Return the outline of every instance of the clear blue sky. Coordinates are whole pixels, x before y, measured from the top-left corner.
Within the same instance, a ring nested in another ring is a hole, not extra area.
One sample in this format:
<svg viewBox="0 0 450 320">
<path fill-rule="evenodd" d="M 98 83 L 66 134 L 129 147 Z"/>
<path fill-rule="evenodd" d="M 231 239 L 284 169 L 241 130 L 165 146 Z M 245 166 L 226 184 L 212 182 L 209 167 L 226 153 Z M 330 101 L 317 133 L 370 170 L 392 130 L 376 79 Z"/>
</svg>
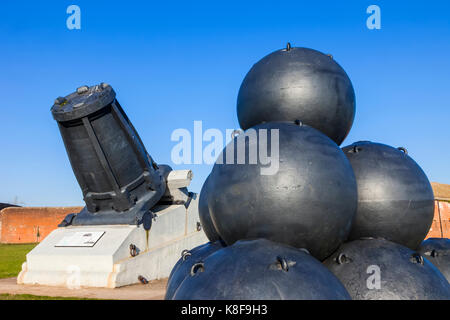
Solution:
<svg viewBox="0 0 450 320">
<path fill-rule="evenodd" d="M 1 104 L 0 145 L 0 202 L 18 201 L 27 205 L 83 205 L 82 195 L 72 171 L 56 124 L 49 111 L 56 96 L 69 94 L 80 85 L 107 82 L 116 90 L 118 99 L 141 136 L 148 151 L 158 163 L 171 164 L 175 169 L 190 168 L 195 172 L 191 190 L 198 192 L 212 165 L 175 166 L 171 163 L 170 152 L 175 143 L 169 140 L 172 131 L 177 128 L 193 129 L 193 120 L 203 120 L 203 128 L 237 128 L 236 97 L 242 80 L 252 64 L 267 54 L 283 47 L 288 40 L 295 46 L 310 47 L 332 55 L 351 77 L 356 94 L 356 115 L 353 127 L 343 146 L 358 140 L 370 140 L 407 148 L 410 154 L 421 166 L 431 180 L 450 184 L 450 36 L 449 1 L 194 1 L 129 1 L 118 3 L 114 1 L 2 1 L 0 5 L 0 98 Z M 76 3 L 81 9 L 81 30 L 67 30 L 66 25 L 66 7 Z M 381 7 L 381 30 L 366 29 L 366 7 L 375 3 Z"/>
</svg>

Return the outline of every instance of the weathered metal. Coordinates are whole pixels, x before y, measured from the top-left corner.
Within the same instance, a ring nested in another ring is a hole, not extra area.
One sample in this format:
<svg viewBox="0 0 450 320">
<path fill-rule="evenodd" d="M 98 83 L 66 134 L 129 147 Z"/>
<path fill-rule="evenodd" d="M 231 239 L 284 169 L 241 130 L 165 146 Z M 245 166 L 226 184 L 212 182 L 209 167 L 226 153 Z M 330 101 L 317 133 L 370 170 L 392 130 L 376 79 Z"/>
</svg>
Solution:
<svg viewBox="0 0 450 320">
<path fill-rule="evenodd" d="M 233 139 L 222 152 L 218 159 L 225 157 L 222 164 L 216 162 L 210 175 L 209 183 L 208 205 L 214 225 L 221 238 L 229 245 L 240 239 L 265 238 L 274 241 L 308 249 L 315 258 L 322 260 L 331 254 L 348 236 L 357 205 L 356 181 L 350 164 L 340 148 L 328 137 L 312 127 L 293 123 L 272 122 L 258 125 Z M 273 157 L 269 166 L 262 161 L 255 161 L 251 164 L 248 155 L 244 164 L 239 163 L 238 151 L 229 159 L 227 155 L 232 148 L 239 150 L 239 145 L 245 145 L 244 149 L 247 155 L 260 148 L 265 148 L 267 140 L 267 150 L 271 150 Z M 263 169 L 272 166 L 279 169 L 263 173 Z"/>
<path fill-rule="evenodd" d="M 199 197 L 199 202 L 198 206 L 200 222 L 207 237 L 212 243 L 221 239 L 219 234 L 218 234 L 212 221 L 208 206 L 208 185 L 209 175 L 203 185 Z"/>
<path fill-rule="evenodd" d="M 190 274 L 180 285 L 173 298 L 177 300 L 243 300 L 258 300 L 262 299 L 275 300 L 350 300 L 349 295 L 338 279 L 317 260 L 302 250 L 263 239 L 240 241 L 231 246 L 219 250 L 194 264 L 191 268 Z"/>
<path fill-rule="evenodd" d="M 330 56 L 312 49 L 297 47 L 289 47 L 269 54 L 253 65 L 243 81 L 240 88 L 237 101 L 237 112 L 240 125 L 244 130 L 260 123 L 274 121 L 293 121 L 297 119 L 323 132 L 339 145 L 346 137 L 352 126 L 355 113 L 355 95 L 351 81 L 341 66 L 334 61 Z"/>
<path fill-rule="evenodd" d="M 450 299 L 450 285 L 440 271 L 422 255 L 406 247 L 383 239 L 366 238 L 345 243 L 330 257 L 324 263 L 341 281 L 353 299 L 358 300 L 421 300 Z"/>
<path fill-rule="evenodd" d="M 438 268 L 448 281 L 450 282 L 450 239 L 446 238 L 429 238 L 420 245 L 418 251 Z"/>
<path fill-rule="evenodd" d="M 201 245 L 190 250 L 183 250 L 181 257 L 175 265 L 172 270 L 169 277 L 166 289 L 165 299 L 168 300 L 172 299 L 176 291 L 185 278 L 189 276 L 192 266 L 197 263 L 201 261 L 214 252 L 221 249 L 225 246 L 223 242 L 219 241 L 214 242 L 209 242 L 205 244 Z"/>
<path fill-rule="evenodd" d="M 115 97 L 115 93 L 111 86 L 104 83 L 91 87 L 84 86 L 68 96 L 57 98 L 51 110 L 53 117 L 57 122 L 75 175 L 82 190 L 86 207 L 79 213 L 66 218 L 61 226 L 72 225 L 144 224 L 146 228 L 150 228 L 152 216 L 150 210 L 158 201 L 164 193 L 166 185 L 157 165 L 148 154 L 139 136 Z"/>
<path fill-rule="evenodd" d="M 382 144 L 365 141 L 359 141 L 342 149 L 348 158 L 354 171 L 358 187 L 358 204 L 356 216 L 350 233 L 349 240 L 354 240 L 363 237 L 381 237 L 406 246 L 414 250 L 418 247 L 425 237 L 432 223 L 434 212 L 434 198 L 432 189 L 426 175 L 413 159 L 409 156 L 404 148 L 396 148 Z"/>
</svg>

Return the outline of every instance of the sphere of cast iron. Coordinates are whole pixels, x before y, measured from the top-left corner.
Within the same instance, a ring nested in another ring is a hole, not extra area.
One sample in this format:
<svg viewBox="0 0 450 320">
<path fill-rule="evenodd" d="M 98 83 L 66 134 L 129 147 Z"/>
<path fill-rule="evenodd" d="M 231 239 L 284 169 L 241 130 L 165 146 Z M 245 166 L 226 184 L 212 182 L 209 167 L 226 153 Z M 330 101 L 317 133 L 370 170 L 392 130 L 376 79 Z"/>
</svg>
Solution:
<svg viewBox="0 0 450 320">
<path fill-rule="evenodd" d="M 220 237 L 229 245 L 241 239 L 263 238 L 309 250 L 313 256 L 321 261 L 331 254 L 348 236 L 357 205 L 357 193 L 355 177 L 349 162 L 339 147 L 328 137 L 312 127 L 298 123 L 271 122 L 254 126 L 233 139 L 222 152 L 214 166 L 209 178 L 208 205 L 213 223 Z"/>
<path fill-rule="evenodd" d="M 425 300 L 450 299 L 450 284 L 436 267 L 420 254 L 406 247 L 383 239 L 366 238 L 346 243 L 339 248 L 332 256 L 327 259 L 324 263 L 342 282 L 354 300 Z"/>
<path fill-rule="evenodd" d="M 355 94 L 351 81 L 344 70 L 331 56 L 312 49 L 297 47 L 293 47 L 276 51 L 264 57 L 252 67 L 245 77 L 239 90 L 237 102 L 237 113 L 240 126 L 245 130 L 260 123 L 274 121 L 293 121 L 297 119 L 308 125 L 318 129 L 340 145 L 347 135 L 352 126 L 355 114 Z"/>
<path fill-rule="evenodd" d="M 350 233 L 349 240 L 354 240 L 363 237 L 381 237 L 406 246 L 414 250 L 418 247 L 428 233 L 434 214 L 434 196 L 429 180 L 417 163 L 409 156 L 405 148 L 395 148 L 384 144 L 362 141 L 343 148 L 344 152 L 351 164 L 356 178 L 358 189 L 358 204 L 356 216 Z"/>
<path fill-rule="evenodd" d="M 189 275 L 182 283 L 174 295 L 175 300 L 273 300 L 350 300 L 349 295 L 338 279 L 317 260 L 302 250 L 263 239 L 240 241 L 229 247 L 224 248 L 215 252 L 193 266 Z"/>
</svg>

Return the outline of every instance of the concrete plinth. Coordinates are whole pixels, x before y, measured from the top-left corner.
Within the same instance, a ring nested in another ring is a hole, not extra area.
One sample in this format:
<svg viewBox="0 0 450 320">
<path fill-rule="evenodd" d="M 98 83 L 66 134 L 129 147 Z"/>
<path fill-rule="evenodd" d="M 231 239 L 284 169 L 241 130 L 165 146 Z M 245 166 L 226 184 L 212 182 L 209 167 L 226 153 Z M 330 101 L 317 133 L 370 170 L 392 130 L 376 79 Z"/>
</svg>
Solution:
<svg viewBox="0 0 450 320">
<path fill-rule="evenodd" d="M 70 288 L 89 287 L 100 287 L 113 288 L 140 282 L 137 277 L 141 276 L 148 280 L 153 280 L 168 277 L 172 268 L 179 258 L 182 250 L 192 248 L 208 241 L 203 231 L 199 228 L 198 205 L 198 195 L 194 195 L 187 208 L 183 205 L 161 205 L 152 209 L 156 216 L 149 233 L 141 226 L 118 225 L 100 226 L 71 226 L 54 230 L 50 235 L 27 255 L 27 260 L 23 265 L 17 280 L 17 284 L 37 284 L 55 286 L 65 286 Z M 62 239 L 72 235 L 77 232 L 90 233 L 99 232 L 105 232 L 92 247 L 59 247 Z M 137 254 L 133 257 L 130 251 L 130 245 L 135 245 Z"/>
</svg>

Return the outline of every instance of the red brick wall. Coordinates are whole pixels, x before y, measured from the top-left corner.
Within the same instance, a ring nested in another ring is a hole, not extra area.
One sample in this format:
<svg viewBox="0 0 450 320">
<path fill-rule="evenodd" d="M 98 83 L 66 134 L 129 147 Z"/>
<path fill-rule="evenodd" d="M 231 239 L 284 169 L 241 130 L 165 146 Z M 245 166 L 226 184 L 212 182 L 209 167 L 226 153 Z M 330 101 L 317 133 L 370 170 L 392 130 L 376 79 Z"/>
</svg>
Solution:
<svg viewBox="0 0 450 320">
<path fill-rule="evenodd" d="M 0 211 L 0 243 L 32 243 L 41 241 L 52 231 L 57 228 L 57 226 L 64 218 L 67 214 L 79 212 L 82 208 L 80 207 L 9 207 Z"/>
<path fill-rule="evenodd" d="M 433 222 L 429 232 L 426 238 L 434 237 L 435 238 L 450 238 L 450 202 L 444 201 L 435 200 L 435 209 Z"/>
</svg>

